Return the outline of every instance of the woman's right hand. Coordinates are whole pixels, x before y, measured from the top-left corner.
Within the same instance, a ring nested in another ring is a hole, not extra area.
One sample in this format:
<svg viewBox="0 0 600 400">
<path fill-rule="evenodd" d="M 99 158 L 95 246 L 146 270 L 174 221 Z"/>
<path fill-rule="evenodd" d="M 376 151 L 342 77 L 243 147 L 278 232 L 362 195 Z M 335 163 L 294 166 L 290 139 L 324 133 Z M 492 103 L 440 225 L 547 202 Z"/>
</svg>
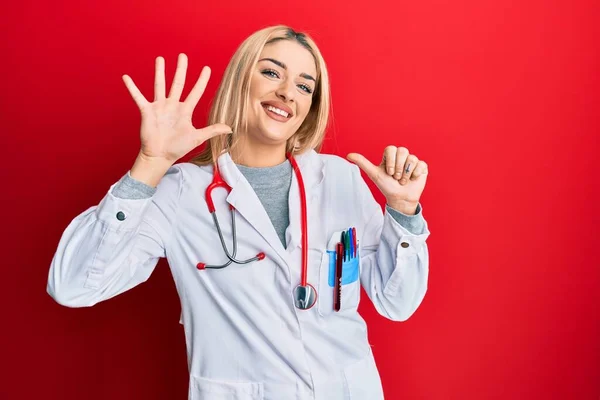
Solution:
<svg viewBox="0 0 600 400">
<path fill-rule="evenodd" d="M 216 124 L 197 130 L 192 124 L 192 114 L 204 91 L 210 76 L 210 68 L 205 65 L 195 85 L 184 102 L 179 102 L 185 82 L 187 66 L 187 55 L 180 53 L 174 79 L 168 97 L 165 97 L 165 66 L 163 57 L 157 57 L 155 65 L 155 97 L 152 103 L 147 101 L 128 75 L 123 75 L 122 79 L 140 110 L 142 118 L 140 135 L 141 139 L 141 148 L 138 157 L 151 161 L 163 161 L 172 165 L 180 158 L 212 137 L 222 134 L 232 133 L 232 129 L 224 124 Z"/>
</svg>

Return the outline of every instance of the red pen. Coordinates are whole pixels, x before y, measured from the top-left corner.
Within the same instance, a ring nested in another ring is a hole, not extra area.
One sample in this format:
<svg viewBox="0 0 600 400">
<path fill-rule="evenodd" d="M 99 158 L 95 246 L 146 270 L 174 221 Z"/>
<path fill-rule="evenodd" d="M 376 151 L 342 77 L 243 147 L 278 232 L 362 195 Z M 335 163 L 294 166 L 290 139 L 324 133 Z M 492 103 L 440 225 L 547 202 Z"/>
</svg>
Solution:
<svg viewBox="0 0 600 400">
<path fill-rule="evenodd" d="M 337 243 L 336 248 L 336 268 L 335 272 L 334 293 L 334 310 L 339 312 L 341 304 L 341 290 L 342 286 L 341 282 L 342 278 L 342 268 L 343 260 L 344 248 L 342 243 Z"/>
</svg>

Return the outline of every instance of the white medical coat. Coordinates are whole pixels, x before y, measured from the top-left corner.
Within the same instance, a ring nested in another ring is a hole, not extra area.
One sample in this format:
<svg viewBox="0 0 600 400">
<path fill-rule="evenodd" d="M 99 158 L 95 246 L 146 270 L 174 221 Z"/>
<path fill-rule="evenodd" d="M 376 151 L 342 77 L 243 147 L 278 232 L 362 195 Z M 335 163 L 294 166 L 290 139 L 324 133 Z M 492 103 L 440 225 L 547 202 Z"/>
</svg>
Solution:
<svg viewBox="0 0 600 400">
<path fill-rule="evenodd" d="M 113 184 L 101 202 L 78 215 L 64 231 L 50 267 L 47 291 L 58 303 L 70 307 L 85 307 L 113 297 L 147 280 L 161 257 L 167 258 L 181 301 L 181 314 L 187 349 L 190 400 L 305 400 L 375 400 L 384 398 L 380 378 L 368 340 L 366 323 L 357 312 L 362 286 L 380 314 L 394 321 L 404 321 L 417 309 L 426 292 L 428 275 L 427 223 L 422 234 L 415 235 L 399 224 L 377 203 L 356 166 L 337 156 L 320 154 L 312 150 L 296 157 L 305 182 L 308 214 L 308 280 L 318 291 L 317 303 L 310 310 L 299 310 L 294 305 L 292 291 L 300 282 L 302 253 L 301 242 L 301 206 L 297 181 L 294 174 L 289 195 L 290 224 L 286 231 L 287 250 L 282 244 L 260 200 L 226 152 L 217 160 L 223 179 L 233 188 L 228 195 L 223 189 L 215 190 L 213 196 L 220 224 L 230 250 L 232 234 L 228 203 L 236 208 L 238 258 L 245 259 L 264 251 L 266 259 L 245 265 L 232 264 L 223 269 L 197 270 L 197 263 L 221 264 L 227 261 L 205 200 L 205 190 L 213 178 L 213 167 L 184 163 L 174 164 L 161 180 L 154 195 L 147 199 L 121 199 L 112 195 Z M 329 265 L 328 244 L 350 227 L 356 227 L 360 256 L 359 279 L 342 287 L 341 311 L 333 311 L 333 290 L 328 283 Z"/>
</svg>

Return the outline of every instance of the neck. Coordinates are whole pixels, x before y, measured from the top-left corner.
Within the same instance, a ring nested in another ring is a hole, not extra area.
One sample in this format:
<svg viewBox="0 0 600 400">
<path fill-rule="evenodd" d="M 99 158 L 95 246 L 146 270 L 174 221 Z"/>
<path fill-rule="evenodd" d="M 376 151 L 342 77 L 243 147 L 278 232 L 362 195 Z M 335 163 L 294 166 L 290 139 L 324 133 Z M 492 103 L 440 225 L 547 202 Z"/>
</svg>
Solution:
<svg viewBox="0 0 600 400">
<path fill-rule="evenodd" d="M 286 160 L 286 143 L 274 145 L 270 145 L 254 143 L 244 137 L 241 138 L 238 146 L 231 151 L 231 159 L 237 164 L 249 167 L 270 167 L 278 165 L 282 163 Z"/>
</svg>

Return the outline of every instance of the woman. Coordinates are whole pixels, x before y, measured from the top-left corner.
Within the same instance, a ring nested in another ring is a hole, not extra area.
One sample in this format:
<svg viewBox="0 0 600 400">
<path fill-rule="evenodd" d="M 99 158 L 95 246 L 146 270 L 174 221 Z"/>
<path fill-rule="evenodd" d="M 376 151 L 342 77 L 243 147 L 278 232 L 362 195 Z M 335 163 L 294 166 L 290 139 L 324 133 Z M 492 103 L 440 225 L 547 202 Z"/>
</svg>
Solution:
<svg viewBox="0 0 600 400">
<path fill-rule="evenodd" d="M 416 310 L 425 295 L 428 273 L 427 227 L 419 201 L 426 180 L 427 165 L 403 147 L 388 146 L 378 167 L 356 153 L 348 157 L 362 168 L 387 198 L 384 214 L 355 165 L 339 157 L 317 153 L 324 136 L 330 104 L 328 74 L 322 57 L 311 37 L 280 25 L 255 32 L 239 47 L 228 66 L 212 107 L 207 128 L 195 129 L 191 122 L 192 112 L 201 97 L 211 72 L 205 67 L 185 102 L 180 102 L 187 66 L 187 57 L 181 53 L 169 97 L 165 97 L 164 60 L 157 57 L 154 102 L 148 102 L 126 74 L 123 79 L 142 115 L 140 152 L 131 170 L 112 186 L 101 202 L 78 215 L 64 231 L 49 272 L 48 292 L 58 303 L 71 307 L 90 306 L 117 295 L 147 280 L 160 258 L 167 258 L 181 302 L 188 357 L 190 399 L 383 399 L 380 377 L 368 341 L 366 324 L 357 312 L 361 284 L 380 314 L 392 320 L 404 321 Z M 207 198 L 205 190 L 218 175 L 231 187 L 230 193 L 218 187 Z M 177 160 L 207 140 L 206 148 L 190 162 L 175 164 Z M 213 220 L 211 198 L 216 209 Z"/>
</svg>

